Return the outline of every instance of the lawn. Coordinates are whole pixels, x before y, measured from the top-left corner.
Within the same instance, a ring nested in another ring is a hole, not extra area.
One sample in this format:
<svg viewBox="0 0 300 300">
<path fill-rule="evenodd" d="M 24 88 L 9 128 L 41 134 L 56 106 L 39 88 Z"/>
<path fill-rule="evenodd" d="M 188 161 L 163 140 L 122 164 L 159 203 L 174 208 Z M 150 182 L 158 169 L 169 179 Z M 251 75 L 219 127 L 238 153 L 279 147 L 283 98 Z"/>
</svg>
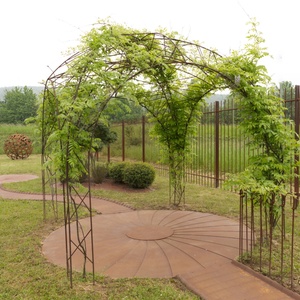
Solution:
<svg viewBox="0 0 300 300">
<path fill-rule="evenodd" d="M 63 225 L 63 209 L 60 203 L 59 208 L 59 219 L 56 223 L 52 219 L 43 220 L 43 207 L 41 201 L 14 201 L 0 198 L 0 248 L 1 254 L 0 267 L 0 299 L 148 299 L 200 299 L 189 291 L 177 279 L 124 279 L 114 280 L 97 273 L 95 285 L 92 284 L 91 274 L 86 280 L 82 279 L 81 273 L 74 273 L 73 290 L 69 286 L 65 269 L 56 266 L 48 262 L 41 253 L 42 241 L 55 229 Z M 188 183 L 186 187 L 185 205 L 181 205 L 178 209 L 213 213 L 238 220 L 239 214 L 239 195 L 220 189 L 210 188 Z M 168 179 L 164 176 L 157 174 L 154 182 L 150 188 L 145 191 L 133 192 L 127 192 L 116 190 L 110 190 L 101 188 L 93 189 L 93 196 L 97 196 L 123 203 L 135 209 L 174 209 L 169 202 L 168 194 L 169 188 Z M 29 193 L 41 193 L 41 184 L 40 155 L 33 155 L 25 160 L 11 160 L 4 155 L 0 155 L 0 175 L 5 174 L 27 173 L 36 174 L 39 178 L 27 182 L 7 183 L 3 185 L 5 189 Z M 295 252 L 296 269 L 294 275 L 297 280 L 299 274 L 298 263 L 299 253 L 297 245 Z M 278 253 L 274 252 L 274 261 L 281 261 L 276 257 Z M 298 231 L 295 238 L 300 239 Z M 80 213 L 85 216 L 86 212 L 84 210 Z"/>
<path fill-rule="evenodd" d="M 57 267 L 47 262 L 41 254 L 41 244 L 44 238 L 52 231 L 63 224 L 63 212 L 60 204 L 59 222 L 48 220 L 43 222 L 43 212 L 42 201 L 10 201 L 3 198 L 0 202 L 0 249 L 1 253 L 0 284 L 0 299 L 48 299 L 199 299 L 188 291 L 175 279 L 156 280 L 150 279 L 132 279 L 112 280 L 97 274 L 95 286 L 91 284 L 91 277 L 84 281 L 79 274 L 75 273 L 74 280 L 74 288 L 70 290 L 65 269 Z M 220 189 L 210 188 L 188 183 L 186 187 L 185 205 L 181 205 L 178 209 L 212 213 L 238 220 L 239 214 L 239 195 Z M 93 195 L 123 203 L 135 209 L 175 209 L 170 205 L 168 194 L 169 189 L 168 178 L 157 174 L 154 182 L 150 188 L 145 191 L 136 192 L 113 190 L 109 190 L 101 188 L 93 189 Z M 0 174 L 28 173 L 38 175 L 37 179 L 25 182 L 3 184 L 5 189 L 28 193 L 41 193 L 41 184 L 40 155 L 33 155 L 25 160 L 12 161 L 4 155 L 0 155 Z M 295 268 L 294 277 L 297 282 L 300 277 L 299 268 L 299 244 L 300 236 L 297 230 L 295 237 Z M 277 235 L 274 239 L 273 266 L 280 270 L 276 263 L 280 261 L 280 250 L 277 246 Z M 264 260 L 266 264 L 261 271 L 266 274 L 268 258 L 267 251 Z M 278 271 L 273 269 L 273 276 L 279 278 Z M 287 231 L 290 232 L 290 225 L 287 221 Z M 289 262 L 289 257 L 285 257 L 285 261 Z M 256 265 L 252 265 L 253 269 L 257 269 Z M 289 248 L 284 251 L 289 253 Z M 51 288 L 46 287 L 51 283 Z M 287 233 L 287 238 L 291 235 Z"/>
<path fill-rule="evenodd" d="M 190 292 L 176 279 L 122 279 L 114 280 L 97 273 L 95 285 L 92 284 L 91 274 L 84 280 L 81 273 L 74 273 L 73 290 L 69 286 L 65 269 L 56 266 L 48 262 L 41 253 L 42 242 L 47 235 L 55 229 L 63 225 L 63 218 L 62 205 L 59 205 L 60 217 L 58 223 L 51 220 L 43 221 L 43 207 L 41 201 L 14 201 L 0 198 L 0 249 L 1 255 L 0 266 L 0 299 L 140 299 L 150 300 L 159 299 L 200 299 Z M 169 206 L 167 194 L 168 186 L 166 179 L 158 176 L 151 190 L 145 193 L 135 193 L 134 197 L 116 192 L 98 191 L 98 195 L 118 201 L 122 201 L 137 208 L 156 208 Z M 33 155 L 25 160 L 19 160 L 13 161 L 4 155 L 0 155 L 0 174 L 30 173 L 40 175 L 40 155 Z M 38 193 L 41 191 L 41 178 L 23 183 L 15 183 L 5 184 L 5 188 L 15 190 Z M 189 189 L 187 201 L 191 207 L 196 204 L 199 209 L 209 195 L 209 189 L 203 189 L 202 195 L 200 187 L 197 193 L 194 189 Z M 205 205 L 204 210 L 209 211 L 213 209 L 214 205 Z M 216 195 L 216 202 L 221 201 L 221 192 L 218 197 L 216 191 L 212 190 Z"/>
</svg>

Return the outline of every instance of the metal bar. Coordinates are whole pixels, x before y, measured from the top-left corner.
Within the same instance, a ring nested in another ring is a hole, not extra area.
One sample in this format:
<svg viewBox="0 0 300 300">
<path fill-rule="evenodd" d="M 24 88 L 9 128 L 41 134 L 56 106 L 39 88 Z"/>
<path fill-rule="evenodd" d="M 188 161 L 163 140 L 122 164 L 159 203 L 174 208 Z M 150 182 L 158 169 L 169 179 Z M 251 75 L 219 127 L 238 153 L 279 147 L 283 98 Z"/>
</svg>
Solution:
<svg viewBox="0 0 300 300">
<path fill-rule="evenodd" d="M 111 151 L 110 144 L 108 144 L 107 149 L 107 158 L 109 164 L 111 161 Z"/>
<path fill-rule="evenodd" d="M 291 265 L 290 267 L 291 271 L 290 275 L 291 281 L 291 288 L 293 289 L 294 270 L 294 249 L 295 231 L 295 219 L 296 217 L 295 212 L 299 202 L 299 194 L 297 194 L 296 197 L 293 197 L 292 217 L 292 221 L 291 246 Z"/>
<path fill-rule="evenodd" d="M 245 224 L 246 230 L 245 234 L 246 238 L 246 248 L 247 257 L 248 259 L 248 254 L 249 248 L 248 250 L 249 239 L 248 230 L 249 226 L 248 221 L 249 217 L 248 216 L 248 198 L 246 198 L 245 205 Z M 252 200 L 250 197 L 250 201 L 252 202 Z"/>
<path fill-rule="evenodd" d="M 204 184 L 205 182 L 203 176 L 204 171 L 205 173 L 205 153 L 206 155 L 205 146 L 205 134 L 204 130 L 205 126 L 204 123 L 206 119 L 205 117 L 204 120 L 202 124 L 200 125 L 201 127 L 201 138 L 202 136 L 201 143 L 201 150 L 199 152 L 201 151 L 201 159 L 202 163 L 201 174 L 201 184 Z M 207 115 L 208 114 L 203 115 L 206 117 Z"/>
<path fill-rule="evenodd" d="M 292 222 L 291 253 L 291 275 L 290 273 L 291 281 L 291 287 L 293 290 L 294 266 L 294 253 L 295 225 L 295 211 L 298 206 L 299 202 L 299 177 L 298 179 L 299 171 L 299 167 L 297 166 L 295 170 L 296 175 L 294 179 L 294 192 L 292 212 Z M 298 84 L 295 88 L 295 127 L 296 139 L 299 139 L 299 129 L 300 119 L 299 113 L 300 104 L 299 106 L 300 96 L 300 87 Z M 295 158 L 295 162 L 299 162 L 299 157 L 298 153 L 296 153 Z"/>
<path fill-rule="evenodd" d="M 144 162 L 146 161 L 145 154 L 145 117 L 143 114 L 142 119 L 142 161 Z"/>
<path fill-rule="evenodd" d="M 239 218 L 239 256 L 242 260 L 243 250 L 244 237 L 243 235 L 244 225 L 243 216 L 244 218 L 243 211 L 243 203 L 245 195 L 241 189 L 240 193 L 240 197 Z M 246 229 L 247 231 L 247 228 Z"/>
<path fill-rule="evenodd" d="M 272 193 L 270 201 L 269 214 L 269 276 L 271 276 L 272 262 L 273 243 L 273 237 L 274 223 L 273 225 L 274 219 L 274 209 L 275 199 L 275 195 L 276 194 Z"/>
<path fill-rule="evenodd" d="M 295 88 L 295 130 L 296 138 L 298 141 L 299 137 L 299 133 L 300 119 L 300 87 L 298 84 Z M 295 169 L 295 174 L 296 176 L 294 178 L 294 192 L 297 194 L 299 194 L 299 168 L 298 165 Z M 298 153 L 296 153 L 295 158 L 295 162 L 297 162 L 299 161 L 299 157 Z"/>
<path fill-rule="evenodd" d="M 93 219 L 92 206 L 91 187 L 91 176 L 90 172 L 91 158 L 92 157 L 90 152 L 89 150 L 88 157 L 88 200 L 88 209 L 89 213 L 90 229 L 90 234 L 89 232 L 90 238 L 91 256 L 92 270 L 93 284 L 95 284 L 95 273 L 94 254 L 94 245 L 93 226 Z"/>
<path fill-rule="evenodd" d="M 70 204 L 70 199 L 69 178 L 69 165 L 68 161 L 69 155 L 69 146 L 67 142 L 66 153 L 66 161 L 65 172 L 66 178 L 64 178 L 65 182 L 63 183 L 66 185 L 65 189 L 66 195 L 64 195 L 64 196 L 66 203 L 66 209 L 65 222 L 67 227 L 66 230 L 67 234 L 66 235 L 67 247 L 66 245 L 67 253 L 67 258 L 66 256 L 67 261 L 67 265 L 69 268 L 67 271 L 69 277 L 70 285 L 71 289 L 73 286 L 73 279 L 72 260 L 72 254 L 71 256 L 72 251 L 71 247 L 72 247 L 71 227 Z"/>
<path fill-rule="evenodd" d="M 262 256 L 263 238 L 263 201 L 262 196 L 260 196 L 259 203 L 259 210 L 260 218 L 259 216 L 260 222 L 260 235 L 259 252 L 259 270 L 262 271 Z"/>
<path fill-rule="evenodd" d="M 125 123 L 126 122 L 122 121 L 122 161 L 125 161 Z"/>
<path fill-rule="evenodd" d="M 251 232 L 250 231 L 251 236 L 250 241 L 250 251 L 251 263 L 253 260 L 253 247 L 255 239 L 255 234 L 254 236 L 255 228 L 255 221 L 254 223 L 255 218 L 254 213 L 255 215 L 254 208 L 254 200 L 255 199 L 251 198 L 251 224 L 250 228 Z M 248 247 L 248 245 L 246 246 Z M 248 250 L 248 248 L 246 249 Z"/>
<path fill-rule="evenodd" d="M 283 273 L 284 255 L 284 248 L 285 230 L 285 196 L 282 195 L 281 200 L 282 201 L 281 205 L 282 209 L 281 218 L 281 228 L 282 226 L 281 235 L 281 260 L 280 269 L 281 279 L 281 283 L 283 283 Z"/>
<path fill-rule="evenodd" d="M 220 144 L 219 141 L 220 135 L 219 130 L 220 125 L 219 106 L 219 101 L 216 101 L 215 104 L 215 187 L 218 188 L 219 186 L 219 148 Z"/>
</svg>

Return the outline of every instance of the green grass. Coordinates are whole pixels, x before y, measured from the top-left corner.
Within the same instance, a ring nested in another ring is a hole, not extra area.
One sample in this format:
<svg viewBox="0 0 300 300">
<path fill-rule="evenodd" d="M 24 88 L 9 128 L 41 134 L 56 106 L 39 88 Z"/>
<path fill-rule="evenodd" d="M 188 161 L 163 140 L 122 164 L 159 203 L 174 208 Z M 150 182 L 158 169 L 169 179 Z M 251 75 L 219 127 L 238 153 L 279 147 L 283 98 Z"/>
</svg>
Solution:
<svg viewBox="0 0 300 300">
<path fill-rule="evenodd" d="M 35 174 L 39 176 L 41 175 L 41 155 L 36 154 L 30 156 L 26 159 L 22 160 L 12 160 L 8 157 L 5 155 L 0 155 L 0 175 L 7 174 L 25 174 L 23 173 L 31 174 Z"/>
<path fill-rule="evenodd" d="M 179 209 L 187 209 L 204 212 L 209 212 L 237 219 L 239 212 L 239 196 L 231 192 L 213 188 L 209 188 L 198 185 L 187 183 L 186 188 L 185 205 L 181 205 Z M 157 175 L 150 189 L 145 192 L 135 191 L 137 192 L 123 192 L 101 189 L 102 188 L 93 190 L 93 195 L 113 200 L 130 206 L 137 209 L 170 209 L 169 198 L 169 184 L 168 177 Z M 11 174 L 14 167 L 18 169 L 18 173 L 30 173 L 40 175 L 40 160 L 38 155 L 30 157 L 23 161 L 12 161 L 8 158 L 0 155 L 1 174 Z M 37 179 L 24 182 L 12 183 L 7 183 L 3 185 L 6 189 L 12 189 L 16 191 L 28 193 L 41 193 L 41 177 Z M 26 167 L 30 168 L 30 172 L 26 172 Z"/>
<path fill-rule="evenodd" d="M 243 171 L 248 164 L 248 160 L 251 155 L 248 144 L 242 129 L 237 125 L 233 124 L 229 125 L 223 124 L 219 124 L 219 137 L 218 142 L 219 148 L 219 159 L 218 163 L 219 169 L 219 175 L 222 180 L 226 179 L 226 174 L 233 173 L 237 173 Z M 195 135 L 190 137 L 190 153 L 188 153 L 186 160 L 188 169 L 203 176 L 214 174 L 216 162 L 215 159 L 216 148 L 215 123 L 208 123 L 206 124 L 198 124 L 195 130 Z M 124 137 L 126 139 L 122 142 L 122 126 L 115 124 L 111 129 L 117 133 L 118 139 L 114 143 L 110 145 L 110 156 L 112 160 L 116 157 L 120 157 L 125 156 L 126 160 L 142 160 L 142 124 L 125 124 L 124 131 Z M 151 163 L 159 163 L 166 164 L 167 152 L 162 150 L 162 148 L 156 140 L 150 137 L 151 128 L 151 124 L 146 124 L 145 137 L 145 161 Z M 107 157 L 107 148 L 104 147 L 101 154 L 103 157 Z M 122 145 L 124 141 L 125 149 L 125 153 L 122 152 Z"/>
<path fill-rule="evenodd" d="M 109 278 L 97 275 L 95 285 L 92 284 L 92 278 L 83 279 L 80 273 L 74 273 L 74 282 L 73 289 L 70 288 L 65 269 L 56 266 L 46 261 L 41 252 L 41 244 L 43 240 L 48 234 L 59 226 L 62 226 L 62 220 L 58 223 L 54 223 L 50 221 L 44 223 L 42 213 L 42 203 L 39 201 L 18 201 L 0 200 L 0 213 L 1 217 L 0 226 L 0 247 L 1 251 L 0 270 L 0 299 L 10 300 L 11 299 L 67 299 L 65 300 L 99 299 L 199 299 L 188 291 L 176 279 L 127 279 L 113 280 Z"/>
<path fill-rule="evenodd" d="M 159 290 L 165 288 L 162 299 L 198 299 L 187 291 L 183 291 L 178 287 L 179 283 L 175 280 L 146 280 L 142 279 L 118 280 L 111 280 L 105 277 L 97 277 L 97 282 L 95 286 L 90 284 L 91 280 L 83 281 L 79 273 L 75 275 L 75 290 L 81 297 L 76 298 L 68 288 L 68 284 L 65 277 L 65 270 L 54 266 L 44 261 L 40 251 L 40 242 L 59 224 L 47 223 L 42 222 L 42 207 L 40 202 L 28 201 L 15 202 L 3 200 L 0 204 L 0 215 L 1 249 L 5 244 L 10 250 L 23 244 L 22 249 L 17 255 L 13 250 L 11 257 L 7 256 L 0 264 L 5 267 L 6 278 L 14 278 L 15 270 L 10 263 L 14 260 L 14 256 L 18 256 L 24 266 L 22 268 L 34 269 L 22 275 L 20 289 L 25 292 L 26 288 L 42 290 L 50 281 L 53 286 L 53 295 L 43 299 L 127 299 L 160 299 Z M 239 214 L 239 196 L 231 192 L 188 183 L 186 187 L 185 205 L 181 205 L 178 209 L 213 213 L 238 220 Z M 169 186 L 167 177 L 157 175 L 155 181 L 148 191 L 120 192 L 116 190 L 94 189 L 93 195 L 113 200 L 130 206 L 137 209 L 172 209 L 168 199 Z M 1 174 L 18 173 L 30 173 L 40 175 L 40 158 L 37 154 L 23 161 L 11 161 L 8 157 L 0 155 Z M 5 188 L 22 192 L 41 193 L 41 178 L 25 182 L 4 184 Z M 295 244 L 295 271 L 294 275 L 296 282 L 300 277 L 299 263 L 300 259 L 300 233 L 296 229 Z M 12 279 L 3 284 L 0 280 L 0 299 L 10 299 L 1 295 L 6 291 L 6 287 L 13 294 L 13 290 L 19 290 Z M 273 253 L 273 264 L 274 268 L 280 261 L 280 248 L 276 239 L 274 239 L 274 250 L 279 250 Z M 29 278 L 34 273 L 40 274 L 41 279 L 33 281 Z M 285 249 L 285 261 L 288 266 L 289 254 L 289 249 Z M 287 237 L 291 229 L 291 224 L 287 220 Z M 268 246 L 263 251 L 266 263 L 268 259 L 267 252 Z M 35 299 L 23 294 L 22 297 L 12 299 Z M 31 260 L 34 256 L 40 262 L 32 265 Z M 38 280 L 40 286 L 32 288 L 31 284 L 36 285 Z M 63 211 L 60 211 L 60 220 L 62 220 Z M 277 271 L 273 271 L 274 277 L 278 276 Z M 62 296 L 62 287 L 67 288 Z M 263 268 L 263 272 L 266 273 L 267 264 Z M 26 250 L 31 253 L 29 258 L 26 254 Z M 257 254 L 253 253 L 255 262 Z M 279 234 L 280 229 L 273 234 Z M 45 268 L 47 275 L 43 273 Z M 297 218 L 297 229 L 299 223 Z M 135 295 L 144 295 L 139 297 Z"/>
<path fill-rule="evenodd" d="M 220 152 L 219 159 L 220 174 L 241 172 L 247 164 L 249 153 L 249 148 L 246 144 L 243 133 L 237 125 L 228 125 L 220 124 L 219 131 L 220 132 L 219 145 Z M 191 154 L 187 157 L 188 169 L 201 172 L 204 174 L 211 173 L 215 170 L 215 131 L 213 122 L 204 125 L 200 123 L 197 127 L 195 136 L 191 137 Z M 141 124 L 125 124 L 124 133 L 125 141 L 125 154 L 126 160 L 142 160 L 142 128 Z M 41 138 L 37 135 L 35 126 L 31 124 L 27 125 L 0 124 L 0 155 L 4 153 L 3 146 L 6 139 L 13 133 L 21 133 L 26 135 L 32 139 L 34 147 L 33 153 L 37 154 L 41 152 Z M 168 156 L 162 154 L 161 147 L 156 140 L 150 137 L 151 128 L 154 125 L 146 124 L 145 129 L 145 158 L 147 162 L 154 163 L 164 163 L 163 159 Z M 117 141 L 110 145 L 110 154 L 112 158 L 117 157 L 122 157 L 122 125 L 114 124 L 111 129 L 116 132 L 118 137 Z M 102 156 L 107 157 L 107 147 L 104 147 L 101 154 Z"/>
<path fill-rule="evenodd" d="M 63 212 L 62 204 L 58 205 L 60 219 L 56 222 L 49 220 L 43 221 L 43 203 L 39 201 L 14 201 L 0 198 L 0 252 L 1 256 L 0 263 L 0 299 L 69 299 L 110 299 L 114 300 L 123 299 L 151 300 L 162 299 L 200 299 L 189 291 L 177 279 L 121 279 L 115 280 L 97 274 L 95 285 L 92 284 L 92 279 L 90 273 L 87 279 L 83 279 L 81 273 L 74 273 L 73 280 L 73 290 L 69 286 L 65 269 L 56 266 L 48 262 L 41 253 L 42 241 L 54 230 L 63 225 Z M 36 155 L 22 161 L 13 161 L 4 155 L 0 155 L 1 174 L 29 173 L 40 175 L 40 156 Z M 41 191 L 41 178 L 27 182 L 6 184 L 6 188 L 33 193 Z M 132 204 L 140 205 L 138 198 L 134 198 Z M 120 195 L 115 194 L 116 199 L 121 199 Z M 83 210 L 82 216 L 86 215 Z"/>
</svg>

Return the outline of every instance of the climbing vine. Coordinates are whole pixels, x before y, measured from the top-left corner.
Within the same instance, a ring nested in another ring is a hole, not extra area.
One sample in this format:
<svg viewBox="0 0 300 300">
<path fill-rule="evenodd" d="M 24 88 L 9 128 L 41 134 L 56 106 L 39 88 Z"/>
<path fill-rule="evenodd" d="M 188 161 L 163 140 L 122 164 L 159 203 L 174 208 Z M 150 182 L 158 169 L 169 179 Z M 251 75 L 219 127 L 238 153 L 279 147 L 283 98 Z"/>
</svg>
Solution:
<svg viewBox="0 0 300 300">
<path fill-rule="evenodd" d="M 290 170 L 297 165 L 294 158 L 299 146 L 290 119 L 285 118 L 285 110 L 283 100 L 277 97 L 276 89 L 272 84 L 265 67 L 259 64 L 261 59 L 269 55 L 263 46 L 264 40 L 258 30 L 258 24 L 254 21 L 252 21 L 248 37 L 248 42 L 244 49 L 239 53 L 234 51 L 231 56 L 224 58 L 221 72 L 226 72 L 233 80 L 235 87 L 232 91 L 232 94 L 238 101 L 241 113 L 241 124 L 249 140 L 253 153 L 257 153 L 251 157 L 249 168 L 237 176 L 232 177 L 228 182 L 244 192 L 249 194 L 256 204 L 262 201 L 264 206 L 269 213 L 268 217 L 270 228 L 274 228 L 277 222 L 282 204 L 281 197 L 290 193 L 288 184 L 294 175 Z"/>
<path fill-rule="evenodd" d="M 105 124 L 105 111 L 108 107 L 112 111 L 111 103 L 117 103 L 122 99 L 134 100 L 146 109 L 154 125 L 154 132 L 167 150 L 170 175 L 170 199 L 174 205 L 180 205 L 184 199 L 185 189 L 184 178 L 187 154 L 189 149 L 189 138 L 193 133 L 195 122 L 201 115 L 201 108 L 209 95 L 221 89 L 229 88 L 237 99 L 242 110 L 242 123 L 253 147 L 261 149 L 260 154 L 253 158 L 252 164 L 240 179 L 234 179 L 236 184 L 252 193 L 265 194 L 268 190 L 285 192 L 285 183 L 289 175 L 288 170 L 292 161 L 292 152 L 296 149 L 292 131 L 287 128 L 281 100 L 275 97 L 266 68 L 258 63 L 268 54 L 262 45 L 264 41 L 257 29 L 257 24 L 253 20 L 245 48 L 240 51 L 234 51 L 228 56 L 224 57 L 195 43 L 186 41 L 176 33 L 163 31 L 155 32 L 143 32 L 115 24 L 101 23 L 84 36 L 76 54 L 70 57 L 48 80 L 45 96 L 43 116 L 50 129 L 46 133 L 45 144 L 52 145 L 50 149 L 54 157 L 51 161 L 64 177 L 67 165 L 69 178 L 76 180 L 82 172 L 84 154 L 97 143 L 92 133 L 100 122 Z M 66 70 L 60 73 L 63 66 Z M 111 98 L 118 101 L 110 102 Z"/>
<path fill-rule="evenodd" d="M 193 43 L 183 42 L 173 33 L 158 32 L 154 33 L 136 31 L 123 26 L 107 24 L 101 24 L 100 28 L 95 28 L 83 37 L 82 42 L 79 47 L 79 52 L 66 63 L 67 69 L 64 73 L 50 79 L 44 103 L 48 100 L 56 104 L 44 104 L 44 114 L 51 116 L 46 122 L 57 122 L 53 126 L 49 124 L 52 129 L 47 138 L 48 145 L 54 142 L 51 148 L 53 158 L 51 162 L 59 170 L 61 178 L 67 175 L 63 173 L 68 168 L 68 178 L 76 181 L 83 169 L 83 162 L 84 154 L 92 145 L 91 128 L 95 127 L 105 116 L 105 111 L 109 106 L 111 99 L 133 99 L 147 110 L 155 125 L 154 132 L 158 135 L 158 139 L 167 150 L 170 173 L 170 199 L 176 205 L 180 205 L 184 197 L 185 187 L 184 180 L 186 155 L 188 150 L 189 136 L 193 131 L 193 126 L 197 116 L 201 114 L 201 106 L 205 99 L 215 88 L 215 77 L 209 78 L 206 71 L 201 71 L 205 64 L 195 67 L 194 63 L 200 58 L 202 62 L 214 59 L 218 55 Z M 185 65 L 181 59 L 188 59 Z"/>
</svg>

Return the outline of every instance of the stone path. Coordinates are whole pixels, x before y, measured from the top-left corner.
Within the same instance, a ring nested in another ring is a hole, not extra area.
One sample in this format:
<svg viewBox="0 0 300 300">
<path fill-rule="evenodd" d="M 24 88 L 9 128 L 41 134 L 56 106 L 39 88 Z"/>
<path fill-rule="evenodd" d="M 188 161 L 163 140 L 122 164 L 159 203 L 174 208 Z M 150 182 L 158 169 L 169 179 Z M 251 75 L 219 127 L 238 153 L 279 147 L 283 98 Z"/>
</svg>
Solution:
<svg viewBox="0 0 300 300">
<path fill-rule="evenodd" d="M 107 200 L 94 198 L 91 205 L 100 213 L 93 218 L 95 271 L 113 278 L 144 277 L 153 278 L 166 278 L 177 277 L 193 292 L 207 300 L 217 300 L 221 299 L 240 300 L 260 299 L 269 300 L 300 299 L 300 295 L 291 292 L 265 277 L 250 270 L 236 262 L 235 259 L 238 255 L 238 236 L 239 232 L 238 223 L 227 218 L 205 213 L 186 211 L 160 210 L 148 210 L 134 211 L 127 207 Z M 65 267 L 65 245 L 64 228 L 60 228 L 49 235 L 43 243 L 43 253 L 51 263 Z M 28 199 L 37 200 L 41 199 L 41 195 L 22 194 L 5 191 L 0 188 L 0 196 L 9 199 Z M 0 183 L 34 179 L 32 175 L 6 175 L 0 177 Z M 73 269 L 81 271 L 83 262 L 80 255 L 75 254 L 73 258 Z M 89 220 L 82 220 L 82 226 L 88 226 Z"/>
</svg>

